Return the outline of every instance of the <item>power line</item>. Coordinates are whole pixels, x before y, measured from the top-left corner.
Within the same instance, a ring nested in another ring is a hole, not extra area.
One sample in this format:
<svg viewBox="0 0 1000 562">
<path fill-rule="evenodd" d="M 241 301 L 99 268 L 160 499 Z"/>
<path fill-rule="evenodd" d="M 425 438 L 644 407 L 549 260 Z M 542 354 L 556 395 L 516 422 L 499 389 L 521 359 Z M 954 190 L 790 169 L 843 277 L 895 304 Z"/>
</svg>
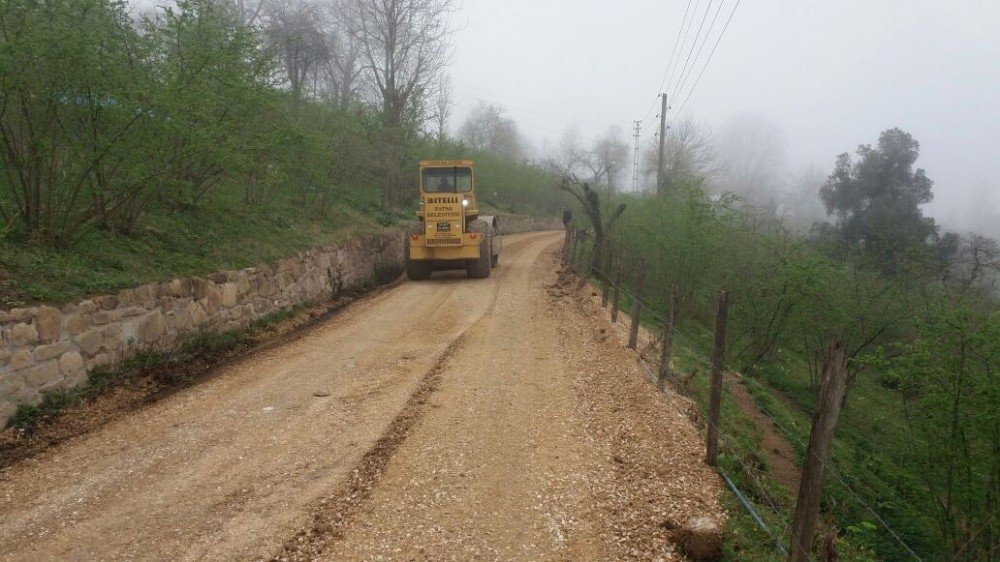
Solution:
<svg viewBox="0 0 1000 562">
<path fill-rule="evenodd" d="M 681 50 L 679 51 L 677 60 L 679 63 L 680 57 L 680 52 L 682 52 L 687 44 L 687 40 L 690 34 L 691 27 L 693 27 L 693 22 L 701 0 L 696 0 L 694 7 L 691 13 L 691 17 L 687 23 L 687 27 L 684 33 L 684 36 L 681 42 Z M 670 89 L 670 85 L 673 81 L 677 69 L 677 65 L 674 65 L 666 84 L 667 89 Z"/>
<path fill-rule="evenodd" d="M 687 21 L 691 6 L 691 0 L 688 0 L 685 12 L 680 24 L 673 48 L 672 47 L 671 56 L 668 62 L 667 70 L 661 80 L 658 90 L 662 92 L 663 88 L 667 81 L 668 75 L 670 75 L 672 69 L 675 69 L 674 64 L 675 60 L 679 60 L 678 53 L 679 40 L 686 21 Z M 692 13 L 692 21 L 693 19 L 693 11 Z"/>
<path fill-rule="evenodd" d="M 662 92 L 665 83 L 673 65 L 674 60 L 677 53 L 678 44 L 683 31 L 684 25 L 691 7 L 691 0 L 688 0 L 684 15 L 678 28 L 674 43 L 668 63 L 667 68 L 661 80 L 658 90 L 658 92 Z M 645 122 L 649 117 L 655 106 L 657 96 L 649 107 L 641 121 Z"/>
<path fill-rule="evenodd" d="M 719 5 L 708 28 L 705 33 L 697 52 L 694 56 L 694 62 L 687 71 L 680 79 L 676 87 L 674 92 L 672 92 L 671 99 L 676 98 L 679 92 L 683 91 L 687 83 L 699 61 L 704 48 L 714 28 L 722 9 L 725 4 L 725 0 L 722 0 Z M 707 15 L 708 10 L 705 11 Z"/>
<path fill-rule="evenodd" d="M 678 115 L 682 112 L 701 79 L 706 69 L 713 57 L 736 12 L 741 0 L 737 0 L 732 11 L 710 53 L 690 90 L 678 110 Z"/>
<path fill-rule="evenodd" d="M 687 56 L 684 65 L 681 70 L 675 88 L 679 86 L 681 78 L 687 69 L 693 53 L 697 44 L 706 19 L 711 7 L 713 0 L 710 0 L 701 19 L 698 30 L 693 39 Z M 673 99 L 674 94 L 670 95 Z M 692 24 L 693 22 L 693 16 L 692 18 Z"/>
<path fill-rule="evenodd" d="M 634 155 L 633 166 L 632 189 L 633 193 L 638 192 L 638 179 L 639 157 L 639 153 L 640 131 L 642 122 L 637 119 L 634 123 Z"/>
</svg>

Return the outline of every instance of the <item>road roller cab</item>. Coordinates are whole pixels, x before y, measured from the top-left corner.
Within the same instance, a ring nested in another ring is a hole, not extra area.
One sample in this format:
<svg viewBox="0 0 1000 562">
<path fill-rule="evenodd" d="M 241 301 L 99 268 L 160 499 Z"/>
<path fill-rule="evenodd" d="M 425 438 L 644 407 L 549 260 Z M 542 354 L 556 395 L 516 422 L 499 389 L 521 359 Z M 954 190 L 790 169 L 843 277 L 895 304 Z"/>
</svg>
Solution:
<svg viewBox="0 0 1000 562">
<path fill-rule="evenodd" d="M 480 216 L 476 199 L 474 162 L 470 160 L 426 160 L 419 163 L 420 206 L 416 213 L 421 225 L 409 235 L 405 245 L 406 271 L 408 278 L 416 280 L 428 279 L 434 270 L 466 269 L 471 278 L 486 278 L 498 263 L 501 241 L 497 233 L 496 218 L 488 216 Z"/>
</svg>

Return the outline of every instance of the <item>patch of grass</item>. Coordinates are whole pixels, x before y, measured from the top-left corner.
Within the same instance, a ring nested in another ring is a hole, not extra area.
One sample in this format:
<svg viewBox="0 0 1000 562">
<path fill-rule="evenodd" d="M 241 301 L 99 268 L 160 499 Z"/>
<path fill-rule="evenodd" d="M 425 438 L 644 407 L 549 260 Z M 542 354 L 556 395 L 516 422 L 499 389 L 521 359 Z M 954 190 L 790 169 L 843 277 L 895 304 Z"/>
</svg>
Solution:
<svg viewBox="0 0 1000 562">
<path fill-rule="evenodd" d="M 934 551 L 926 529 L 934 522 L 918 507 L 928 502 L 906 461 L 907 431 L 898 395 L 882 386 L 878 375 L 861 375 L 852 389 L 839 420 L 831 465 L 838 475 L 826 474 L 822 510 L 833 515 L 832 523 L 840 530 L 836 543 L 842 558 L 853 560 L 903 560 L 911 557 L 839 480 L 838 476 L 919 554 L 929 556 Z M 753 424 L 724 398 L 722 417 L 724 439 L 720 462 L 775 533 L 790 526 L 795 502 L 768 476 L 766 464 L 758 453 L 759 435 L 749 429 Z M 815 408 L 816 391 L 811 387 L 806 362 L 796 355 L 786 354 L 780 363 L 763 365 L 758 378 L 745 377 L 744 382 L 759 409 L 777 422 L 777 427 L 796 451 L 798 465 L 803 461 L 811 427 L 811 415 Z M 707 326 L 683 325 L 675 339 L 674 364 L 681 377 L 697 369 L 689 387 L 689 395 L 707 412 L 708 390 L 708 351 L 711 344 L 711 330 Z M 733 560 L 772 560 L 775 556 L 766 537 L 740 506 L 738 510 L 730 510 L 732 531 L 727 551 Z M 775 498 L 783 500 L 776 511 L 767 504 Z M 752 478 L 746 472 L 745 466 L 755 469 Z M 787 544 L 788 538 L 785 532 L 780 538 Z"/>
<path fill-rule="evenodd" d="M 143 218 L 135 233 L 126 235 L 100 230 L 89 231 L 73 248 L 59 249 L 33 244 L 12 234 L 0 238 L 0 307 L 13 307 L 35 302 L 68 303 L 94 294 L 107 293 L 141 284 L 252 266 L 271 262 L 313 247 L 334 243 L 352 236 L 374 232 L 381 227 L 406 219 L 401 213 L 379 213 L 377 190 L 360 188 L 350 191 L 323 215 L 305 209 L 289 198 L 280 199 L 265 207 L 247 206 L 238 190 L 230 188 L 212 191 L 199 206 L 181 208 L 164 203 L 154 207 Z"/>
<path fill-rule="evenodd" d="M 864 552 L 872 552 L 879 559 L 906 559 L 911 557 L 856 497 L 855 493 L 883 519 L 910 547 L 923 556 L 932 557 L 934 547 L 928 540 L 933 522 L 920 507 L 933 500 L 926 497 L 908 464 L 906 447 L 909 440 L 899 397 L 881 385 L 876 375 L 862 373 L 852 388 L 840 415 L 830 464 L 837 474 L 828 473 L 825 479 L 823 509 L 833 514 L 838 527 L 843 530 L 845 540 Z M 809 436 L 812 411 L 815 407 L 815 391 L 811 388 L 806 364 L 798 357 L 786 357 L 780 366 L 771 365 L 761 370 L 761 379 L 747 385 L 759 407 L 779 422 L 802 459 Z M 776 391 L 785 396 L 787 401 L 777 397 Z"/>
</svg>

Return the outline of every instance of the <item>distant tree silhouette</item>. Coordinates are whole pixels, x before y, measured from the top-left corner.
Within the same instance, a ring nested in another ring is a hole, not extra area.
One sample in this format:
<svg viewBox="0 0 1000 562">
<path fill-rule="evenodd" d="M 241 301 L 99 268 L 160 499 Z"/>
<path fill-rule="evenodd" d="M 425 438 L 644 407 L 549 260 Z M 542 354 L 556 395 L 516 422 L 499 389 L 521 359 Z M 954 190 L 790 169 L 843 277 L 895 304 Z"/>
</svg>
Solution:
<svg viewBox="0 0 1000 562">
<path fill-rule="evenodd" d="M 559 188 L 566 191 L 579 201 L 592 226 L 594 233 L 594 245 L 591 260 L 591 269 L 595 272 L 598 268 L 602 257 L 607 248 L 607 235 L 612 231 L 613 227 L 626 208 L 626 204 L 619 204 L 611 213 L 607 221 L 603 220 L 599 194 L 590 187 L 589 183 L 581 181 L 574 177 L 564 176 Z"/>
<path fill-rule="evenodd" d="M 846 152 L 838 157 L 835 169 L 821 189 L 820 196 L 829 214 L 836 214 L 836 225 L 829 232 L 846 251 L 871 258 L 884 273 L 897 274 L 907 257 L 915 251 L 924 252 L 936 243 L 937 227 L 932 219 L 923 215 L 919 206 L 931 201 L 933 183 L 921 168 L 913 169 L 919 154 L 919 143 L 909 134 L 897 128 L 884 131 L 880 136 L 877 146 L 861 145 L 856 152 L 856 161 Z"/>
</svg>

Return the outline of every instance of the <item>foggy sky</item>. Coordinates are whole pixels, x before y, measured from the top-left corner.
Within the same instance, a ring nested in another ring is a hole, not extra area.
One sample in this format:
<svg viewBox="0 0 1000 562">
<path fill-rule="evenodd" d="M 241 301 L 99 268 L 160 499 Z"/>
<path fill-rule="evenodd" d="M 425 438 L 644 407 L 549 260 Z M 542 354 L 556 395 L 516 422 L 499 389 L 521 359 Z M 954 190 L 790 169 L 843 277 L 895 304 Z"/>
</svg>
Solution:
<svg viewBox="0 0 1000 562">
<path fill-rule="evenodd" d="M 777 124 L 785 132 L 788 170 L 791 174 L 812 163 L 830 171 L 837 155 L 865 143 L 875 144 L 880 131 L 897 125 L 921 142 L 920 165 L 934 181 L 935 201 L 926 209 L 935 216 L 995 215 L 1000 204 L 1000 141 L 1000 0 L 942 2 L 938 0 L 743 0 L 684 112 L 711 129 L 735 114 L 755 113 Z M 632 121 L 645 117 L 642 138 L 647 143 L 657 126 L 652 106 L 667 66 L 687 0 L 460 0 L 451 75 L 457 106 L 453 129 L 478 99 L 503 105 L 535 147 L 554 144 L 568 124 L 576 123 L 588 139 L 617 124 L 631 140 Z M 719 33 L 735 0 L 726 0 L 712 35 Z M 668 119 L 677 119 L 680 100 L 672 100 Z M 707 28 L 719 3 L 714 1 L 705 24 Z M 715 40 L 711 39 L 702 54 L 703 61 Z M 700 1 L 699 15 L 710 0 Z"/>
</svg>

